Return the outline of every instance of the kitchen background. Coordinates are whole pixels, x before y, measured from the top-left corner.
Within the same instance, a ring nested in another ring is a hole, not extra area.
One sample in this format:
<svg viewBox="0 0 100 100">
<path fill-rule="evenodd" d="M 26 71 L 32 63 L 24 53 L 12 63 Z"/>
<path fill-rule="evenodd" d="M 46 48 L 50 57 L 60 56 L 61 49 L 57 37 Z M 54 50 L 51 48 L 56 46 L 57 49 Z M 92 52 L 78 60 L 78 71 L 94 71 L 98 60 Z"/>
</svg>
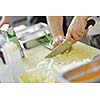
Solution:
<svg viewBox="0 0 100 100">
<path fill-rule="evenodd" d="M 91 66 L 87 67 L 89 65 L 83 65 L 92 62 L 94 65 L 93 61 L 97 60 L 100 56 L 95 56 L 100 53 L 99 46 L 98 44 L 96 48 L 95 47 L 94 49 L 95 45 L 90 46 L 92 41 L 94 43 L 94 38 L 92 38 L 93 36 L 97 37 L 97 42 L 95 38 L 95 43 L 99 42 L 98 41 L 99 33 L 100 20 L 98 16 L 94 16 L 89 18 L 92 19 L 96 22 L 94 28 L 93 26 L 89 27 L 89 30 L 86 36 L 79 41 L 73 45 L 71 52 L 66 51 L 58 55 L 51 58 L 46 58 L 47 55 L 51 52 L 53 48 L 52 45 L 52 41 L 51 32 L 47 23 L 47 21 L 46 16 L 3 16 L 5 17 L 1 17 L 1 21 L 0 24 L 1 28 L 0 41 L 0 65 L 0 82 L 8 82 L 13 83 L 11 82 L 35 83 L 48 82 L 52 83 L 57 82 L 99 82 L 99 76 L 98 74 L 94 75 L 95 77 L 96 78 L 91 77 L 91 73 L 96 71 L 98 72 L 99 71 L 99 67 L 95 68 Z M 73 16 L 63 16 L 63 28 L 65 34 L 70 23 L 73 18 Z M 8 23 L 9 24 L 11 25 L 9 27 Z M 91 41 L 87 41 L 89 40 L 88 37 Z M 18 45 L 16 47 L 15 43 L 16 44 Z M 98 60 L 97 63 L 98 65 Z M 82 69 L 79 68 L 81 67 Z M 86 70 L 81 70 L 84 69 Z M 77 72 L 79 73 L 74 73 Z"/>
</svg>

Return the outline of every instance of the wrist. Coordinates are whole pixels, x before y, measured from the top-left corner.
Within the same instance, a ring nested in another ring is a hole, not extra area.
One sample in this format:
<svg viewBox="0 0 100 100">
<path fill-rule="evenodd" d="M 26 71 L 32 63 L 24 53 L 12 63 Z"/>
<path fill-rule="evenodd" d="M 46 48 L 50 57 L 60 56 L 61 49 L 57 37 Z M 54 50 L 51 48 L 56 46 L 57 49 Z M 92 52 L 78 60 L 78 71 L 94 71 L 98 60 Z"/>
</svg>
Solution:
<svg viewBox="0 0 100 100">
<path fill-rule="evenodd" d="M 64 37 L 64 34 L 60 34 L 62 33 L 54 35 L 53 34 L 53 38 L 60 37 L 58 36 L 63 37 Z"/>
</svg>

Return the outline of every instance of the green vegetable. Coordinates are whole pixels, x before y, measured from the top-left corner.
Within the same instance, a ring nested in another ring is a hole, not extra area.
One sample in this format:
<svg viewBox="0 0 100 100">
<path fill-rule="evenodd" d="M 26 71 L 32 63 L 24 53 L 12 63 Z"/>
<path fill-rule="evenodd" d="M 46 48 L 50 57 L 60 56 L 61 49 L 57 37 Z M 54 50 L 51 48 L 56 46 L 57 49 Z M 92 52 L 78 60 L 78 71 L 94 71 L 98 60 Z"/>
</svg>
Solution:
<svg viewBox="0 0 100 100">
<path fill-rule="evenodd" d="M 45 47 L 49 49 L 53 49 L 53 39 L 51 35 L 46 33 L 47 32 L 43 32 L 45 33 L 45 36 L 38 39 L 36 40 L 38 41 Z"/>
<path fill-rule="evenodd" d="M 48 35 L 44 30 L 45 35 L 49 42 L 53 43 L 53 40 L 51 36 L 52 35 L 48 36 Z"/>
</svg>

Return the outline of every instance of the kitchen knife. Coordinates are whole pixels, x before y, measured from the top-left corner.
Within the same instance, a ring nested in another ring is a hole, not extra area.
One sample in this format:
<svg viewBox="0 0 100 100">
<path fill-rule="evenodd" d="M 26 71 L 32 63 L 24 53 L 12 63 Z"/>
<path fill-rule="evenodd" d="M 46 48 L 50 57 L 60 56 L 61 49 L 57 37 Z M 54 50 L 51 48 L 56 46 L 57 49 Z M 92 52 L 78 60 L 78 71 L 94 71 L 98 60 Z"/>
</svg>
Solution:
<svg viewBox="0 0 100 100">
<path fill-rule="evenodd" d="M 46 57 L 46 58 L 50 58 L 57 55 L 61 53 L 65 50 L 70 48 L 73 44 L 72 42 L 67 41 L 63 41 L 60 45 L 53 49 Z"/>
<path fill-rule="evenodd" d="M 74 43 L 72 43 L 68 41 L 63 41 L 63 42 L 53 49 L 45 58 L 50 58 L 55 56 L 61 53 L 66 50 L 69 50 L 70 48 L 70 46 L 71 48 Z M 95 25 L 95 21 L 92 19 L 90 20 L 89 21 L 88 19 L 87 24 L 85 28 L 86 30 L 90 25 L 94 26 Z"/>
</svg>

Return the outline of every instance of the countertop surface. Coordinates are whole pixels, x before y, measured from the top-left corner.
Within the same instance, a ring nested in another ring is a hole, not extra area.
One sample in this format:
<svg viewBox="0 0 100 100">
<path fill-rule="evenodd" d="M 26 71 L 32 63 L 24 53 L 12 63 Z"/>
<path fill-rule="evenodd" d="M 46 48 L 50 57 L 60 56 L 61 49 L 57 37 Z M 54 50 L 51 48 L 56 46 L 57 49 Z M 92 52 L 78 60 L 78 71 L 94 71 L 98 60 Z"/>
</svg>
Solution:
<svg viewBox="0 0 100 100">
<path fill-rule="evenodd" d="M 24 66 L 27 73 L 28 77 L 24 75 L 20 76 L 21 83 L 22 82 L 33 82 L 31 83 L 36 82 L 51 82 L 49 83 L 54 82 L 52 83 L 56 82 L 55 75 L 59 72 L 58 69 L 61 70 L 67 66 L 75 61 L 79 61 L 84 59 L 87 58 L 92 57 L 98 54 L 100 54 L 100 50 L 97 49 L 89 46 L 83 43 L 79 42 L 78 42 L 74 44 L 72 49 L 71 52 L 67 53 L 69 52 L 65 52 L 62 54 L 60 54 L 52 58 L 51 63 L 53 59 L 54 63 L 56 63 L 56 68 L 54 68 L 55 65 L 50 66 L 50 62 L 48 59 L 47 61 L 45 57 L 50 51 L 50 50 L 41 45 L 28 50 L 25 50 L 26 58 L 23 59 Z M 35 72 L 34 70 L 37 66 L 37 64 L 40 64 L 39 69 Z M 42 66 L 42 70 L 41 68 Z M 49 67 L 49 71 L 48 69 Z"/>
<path fill-rule="evenodd" d="M 66 53 L 58 55 L 57 56 L 52 58 L 53 60 L 54 58 L 54 61 L 63 66 L 64 64 L 64 66 L 71 63 L 71 62 L 80 60 L 90 57 L 94 56 L 100 53 L 100 50 L 92 47 L 80 42 L 77 42 L 77 43 L 73 45 L 72 51 L 70 53 Z M 24 64 L 26 69 L 29 69 L 35 67 L 40 61 L 44 60 L 46 55 L 50 52 L 50 50 L 41 45 L 39 46 L 38 46 L 28 50 L 25 50 L 26 58 L 23 59 Z"/>
</svg>

